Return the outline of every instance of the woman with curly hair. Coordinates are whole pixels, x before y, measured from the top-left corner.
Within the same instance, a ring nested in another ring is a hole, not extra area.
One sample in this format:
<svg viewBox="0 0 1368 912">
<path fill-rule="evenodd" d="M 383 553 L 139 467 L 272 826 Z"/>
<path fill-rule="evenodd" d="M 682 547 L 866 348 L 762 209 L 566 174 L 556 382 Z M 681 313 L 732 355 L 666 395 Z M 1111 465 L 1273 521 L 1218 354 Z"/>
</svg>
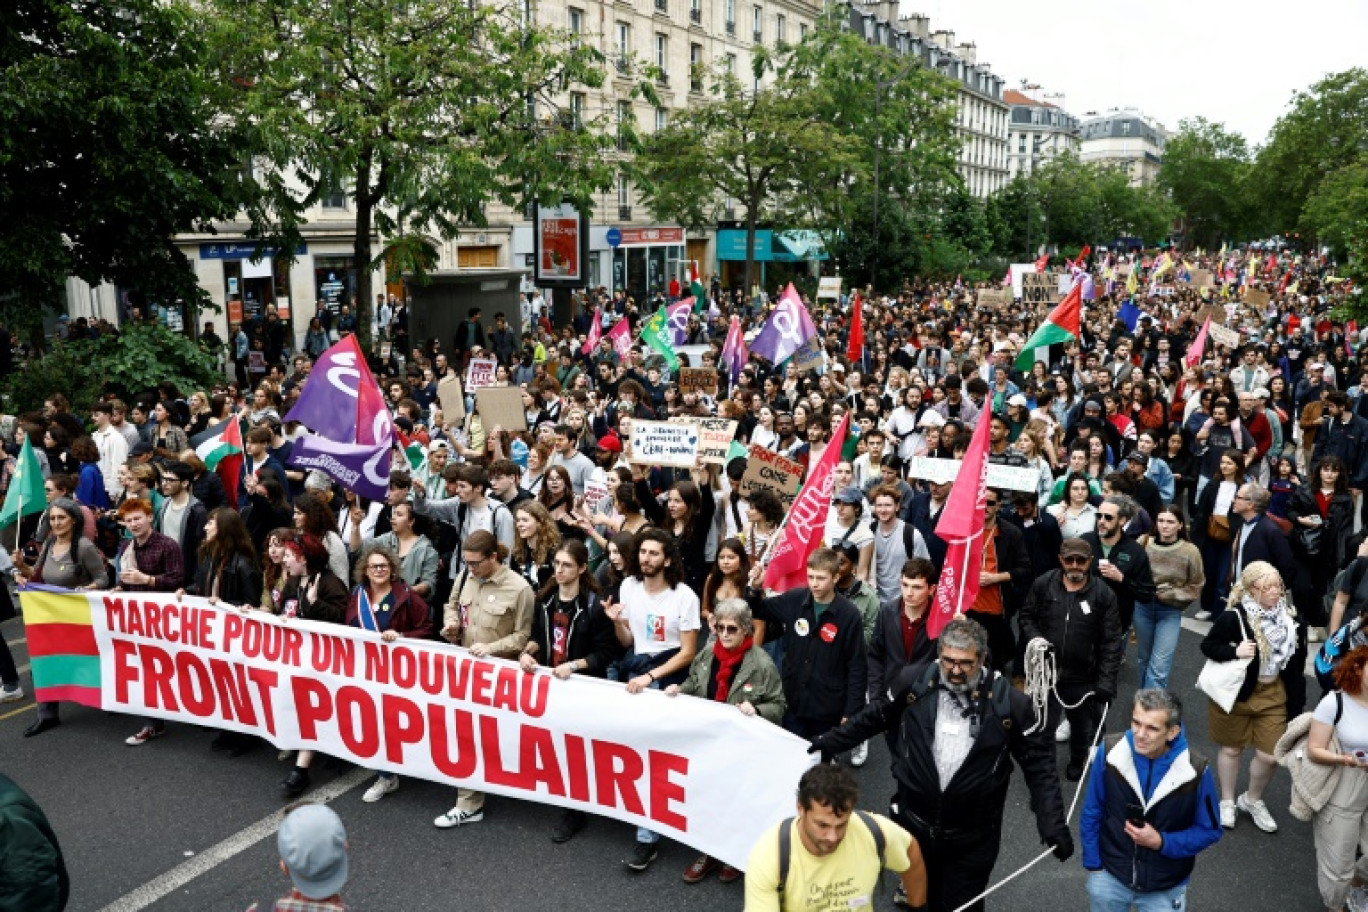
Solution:
<svg viewBox="0 0 1368 912">
<path fill-rule="evenodd" d="M 295 528 L 302 534 L 314 536 L 321 541 L 328 552 L 330 570 L 340 579 L 347 579 L 350 563 L 347 548 L 339 533 L 335 514 L 321 496 L 313 491 L 307 491 L 293 501 L 293 519 Z"/>
<path fill-rule="evenodd" d="M 524 578 L 534 590 L 540 590 L 552 574 L 552 558 L 563 540 L 557 524 L 543 504 L 535 500 L 527 500 L 518 504 L 514 511 L 515 543 L 510 556 L 509 566 L 516 573 Z"/>
</svg>

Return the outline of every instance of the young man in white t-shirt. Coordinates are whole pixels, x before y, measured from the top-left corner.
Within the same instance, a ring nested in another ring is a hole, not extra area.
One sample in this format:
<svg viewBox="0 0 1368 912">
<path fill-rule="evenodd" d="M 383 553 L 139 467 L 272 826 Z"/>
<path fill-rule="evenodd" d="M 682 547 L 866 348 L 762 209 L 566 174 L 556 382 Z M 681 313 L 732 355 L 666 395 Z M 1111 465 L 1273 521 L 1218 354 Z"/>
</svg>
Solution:
<svg viewBox="0 0 1368 912">
<path fill-rule="evenodd" d="M 631 694 L 683 682 L 697 650 L 701 625 L 700 606 L 698 595 L 684 584 L 683 564 L 674 538 L 659 528 L 649 527 L 640 532 L 637 539 L 636 572 L 622 581 L 619 602 L 605 602 L 606 613 L 614 620 L 615 632 L 620 643 L 632 649 L 632 654 L 619 665 L 627 672 L 626 689 Z M 638 827 L 635 851 L 624 863 L 630 871 L 644 872 L 658 857 L 659 834 Z"/>
</svg>

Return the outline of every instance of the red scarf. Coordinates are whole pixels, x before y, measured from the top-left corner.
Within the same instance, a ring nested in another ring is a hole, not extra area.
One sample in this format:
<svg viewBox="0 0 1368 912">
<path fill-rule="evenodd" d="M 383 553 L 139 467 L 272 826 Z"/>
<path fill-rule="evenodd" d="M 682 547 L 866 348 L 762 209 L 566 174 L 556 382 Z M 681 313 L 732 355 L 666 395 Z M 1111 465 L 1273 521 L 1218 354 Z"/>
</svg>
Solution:
<svg viewBox="0 0 1368 912">
<path fill-rule="evenodd" d="M 717 686 L 715 699 L 719 702 L 726 702 L 732 679 L 747 652 L 753 647 L 753 637 L 747 636 L 736 650 L 728 650 L 718 638 L 714 643 L 714 654 L 717 665 Z"/>
</svg>

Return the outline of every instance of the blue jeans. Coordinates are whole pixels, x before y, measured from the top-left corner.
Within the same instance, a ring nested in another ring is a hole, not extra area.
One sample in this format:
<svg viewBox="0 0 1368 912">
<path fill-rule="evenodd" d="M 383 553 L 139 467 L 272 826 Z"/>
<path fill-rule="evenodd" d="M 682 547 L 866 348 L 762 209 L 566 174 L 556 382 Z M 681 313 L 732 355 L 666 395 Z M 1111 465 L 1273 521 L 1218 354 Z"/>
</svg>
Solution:
<svg viewBox="0 0 1368 912">
<path fill-rule="evenodd" d="M 1088 874 L 1087 889 L 1091 902 L 1091 912 L 1130 912 L 1133 906 L 1136 912 L 1186 912 L 1186 883 L 1166 891 L 1149 893 L 1136 892 L 1105 871 L 1098 871 Z"/>
<path fill-rule="evenodd" d="M 1141 672 L 1140 688 L 1167 688 L 1181 627 L 1182 610 L 1156 601 L 1148 603 L 1136 602 L 1133 623 L 1137 638 L 1137 663 Z"/>
</svg>

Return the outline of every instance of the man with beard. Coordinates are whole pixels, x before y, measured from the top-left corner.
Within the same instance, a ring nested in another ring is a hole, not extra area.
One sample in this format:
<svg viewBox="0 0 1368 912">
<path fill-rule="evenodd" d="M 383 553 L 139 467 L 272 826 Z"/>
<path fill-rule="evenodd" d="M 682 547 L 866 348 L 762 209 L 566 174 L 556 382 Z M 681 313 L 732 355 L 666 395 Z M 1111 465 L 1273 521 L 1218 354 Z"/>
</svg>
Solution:
<svg viewBox="0 0 1368 912">
<path fill-rule="evenodd" d="M 938 662 L 906 668 L 884 694 L 845 723 L 813 739 L 810 750 L 831 758 L 879 732 L 901 729 L 892 763 L 897 788 L 893 819 L 912 833 L 921 848 L 929 881 L 928 909 L 932 912 L 954 912 L 986 890 L 999 851 L 1004 808 L 1014 761 L 1022 767 L 1032 798 L 1039 836 L 1062 862 L 1072 856 L 1075 846 L 1064 815 L 1059 782 L 1043 733 L 1027 734 L 1033 723 L 1029 698 L 1012 688 L 1007 679 L 984 667 L 988 634 L 977 622 L 957 617 L 945 625 L 937 640 Z M 983 912 L 982 899 L 967 906 L 969 912 Z"/>
</svg>

